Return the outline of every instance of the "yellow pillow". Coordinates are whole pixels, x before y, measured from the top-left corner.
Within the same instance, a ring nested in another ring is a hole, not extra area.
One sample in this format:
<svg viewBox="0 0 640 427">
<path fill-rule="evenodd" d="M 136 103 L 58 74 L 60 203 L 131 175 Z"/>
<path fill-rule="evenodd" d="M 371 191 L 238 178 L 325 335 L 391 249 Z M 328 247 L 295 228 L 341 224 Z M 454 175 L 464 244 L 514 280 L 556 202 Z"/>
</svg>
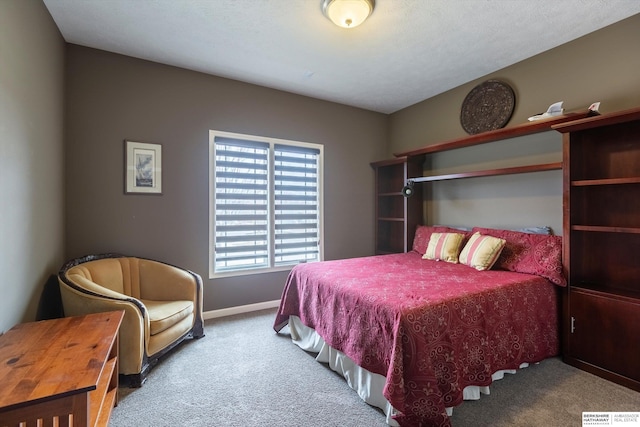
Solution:
<svg viewBox="0 0 640 427">
<path fill-rule="evenodd" d="M 481 271 L 490 269 L 498 258 L 506 242 L 504 239 L 479 234 L 481 233 L 476 232 L 471 237 L 460 254 L 460 262 Z"/>
<path fill-rule="evenodd" d="M 458 256 L 460 252 L 461 245 L 465 236 L 464 234 L 454 233 L 432 233 L 425 253 L 422 258 L 424 259 L 437 260 L 441 260 L 452 263 L 458 263 Z"/>
</svg>

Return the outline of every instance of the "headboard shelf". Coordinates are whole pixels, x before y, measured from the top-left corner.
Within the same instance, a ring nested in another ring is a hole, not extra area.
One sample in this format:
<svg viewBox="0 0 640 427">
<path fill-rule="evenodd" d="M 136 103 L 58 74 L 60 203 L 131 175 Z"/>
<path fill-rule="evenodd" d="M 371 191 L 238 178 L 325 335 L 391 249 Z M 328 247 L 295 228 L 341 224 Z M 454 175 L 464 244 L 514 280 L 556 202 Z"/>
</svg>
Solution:
<svg viewBox="0 0 640 427">
<path fill-rule="evenodd" d="M 551 130 L 552 126 L 571 121 L 583 119 L 592 116 L 597 113 L 589 111 L 583 112 L 574 112 L 548 119 L 539 120 L 499 129 L 459 138 L 409 151 L 400 153 L 393 153 L 397 157 L 412 157 L 461 148 L 518 137 L 542 132 Z"/>
</svg>

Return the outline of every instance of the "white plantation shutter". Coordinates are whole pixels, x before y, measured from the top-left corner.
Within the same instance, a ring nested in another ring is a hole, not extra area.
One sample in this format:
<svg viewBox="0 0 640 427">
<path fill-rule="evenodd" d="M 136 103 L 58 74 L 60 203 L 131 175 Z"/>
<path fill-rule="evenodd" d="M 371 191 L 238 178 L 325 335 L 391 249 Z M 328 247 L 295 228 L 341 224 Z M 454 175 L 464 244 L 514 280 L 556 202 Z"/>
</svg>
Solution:
<svg viewBox="0 0 640 427">
<path fill-rule="evenodd" d="M 319 150 L 307 148 L 275 144 L 275 172 L 274 176 L 275 190 L 275 265 L 286 265 L 302 262 L 319 260 L 319 211 L 318 162 Z"/>
<path fill-rule="evenodd" d="M 224 274 L 246 270 L 267 269 L 289 266 L 294 264 L 321 260 L 321 150 L 317 144 L 285 143 L 281 140 L 274 142 L 264 138 L 245 138 L 241 135 L 212 132 L 213 165 L 212 172 L 212 274 Z"/>
<path fill-rule="evenodd" d="M 220 271 L 250 268 L 269 267 L 268 251 L 269 213 L 268 209 L 269 187 L 268 168 L 269 148 L 268 144 L 250 141 L 236 140 L 229 138 L 215 138 L 215 270 Z"/>
</svg>

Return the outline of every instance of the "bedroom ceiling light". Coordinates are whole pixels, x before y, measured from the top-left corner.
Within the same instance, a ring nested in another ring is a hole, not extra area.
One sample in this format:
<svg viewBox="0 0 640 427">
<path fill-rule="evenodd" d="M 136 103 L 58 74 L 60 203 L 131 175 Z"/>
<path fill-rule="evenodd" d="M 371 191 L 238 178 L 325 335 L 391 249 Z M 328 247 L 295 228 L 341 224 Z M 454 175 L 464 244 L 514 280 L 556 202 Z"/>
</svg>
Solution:
<svg viewBox="0 0 640 427">
<path fill-rule="evenodd" d="M 335 24 L 344 28 L 353 28 L 363 23 L 373 11 L 376 0 L 323 0 L 322 5 L 323 14 Z"/>
</svg>

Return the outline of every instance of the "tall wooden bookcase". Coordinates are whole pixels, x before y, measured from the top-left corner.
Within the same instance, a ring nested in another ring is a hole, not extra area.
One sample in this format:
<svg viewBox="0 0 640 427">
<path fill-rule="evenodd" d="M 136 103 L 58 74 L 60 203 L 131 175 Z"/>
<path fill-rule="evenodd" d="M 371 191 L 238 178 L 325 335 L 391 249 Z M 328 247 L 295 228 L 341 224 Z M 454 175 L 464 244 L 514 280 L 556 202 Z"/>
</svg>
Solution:
<svg viewBox="0 0 640 427">
<path fill-rule="evenodd" d="M 631 388 L 640 391 L 640 108 L 576 121 L 553 127 L 563 133 L 563 179 L 564 183 L 563 212 L 563 260 L 569 283 L 564 304 L 563 358 L 567 363 Z"/>
<path fill-rule="evenodd" d="M 376 254 L 402 253 L 411 250 L 416 228 L 422 221 L 422 215 L 423 209 L 421 191 L 417 191 L 411 198 L 405 198 L 402 194 L 402 189 L 407 179 L 411 177 L 418 177 L 422 175 L 422 162 L 419 158 L 410 160 L 405 157 L 376 162 L 371 164 L 375 171 L 375 189 L 376 199 L 375 230 Z"/>
</svg>

